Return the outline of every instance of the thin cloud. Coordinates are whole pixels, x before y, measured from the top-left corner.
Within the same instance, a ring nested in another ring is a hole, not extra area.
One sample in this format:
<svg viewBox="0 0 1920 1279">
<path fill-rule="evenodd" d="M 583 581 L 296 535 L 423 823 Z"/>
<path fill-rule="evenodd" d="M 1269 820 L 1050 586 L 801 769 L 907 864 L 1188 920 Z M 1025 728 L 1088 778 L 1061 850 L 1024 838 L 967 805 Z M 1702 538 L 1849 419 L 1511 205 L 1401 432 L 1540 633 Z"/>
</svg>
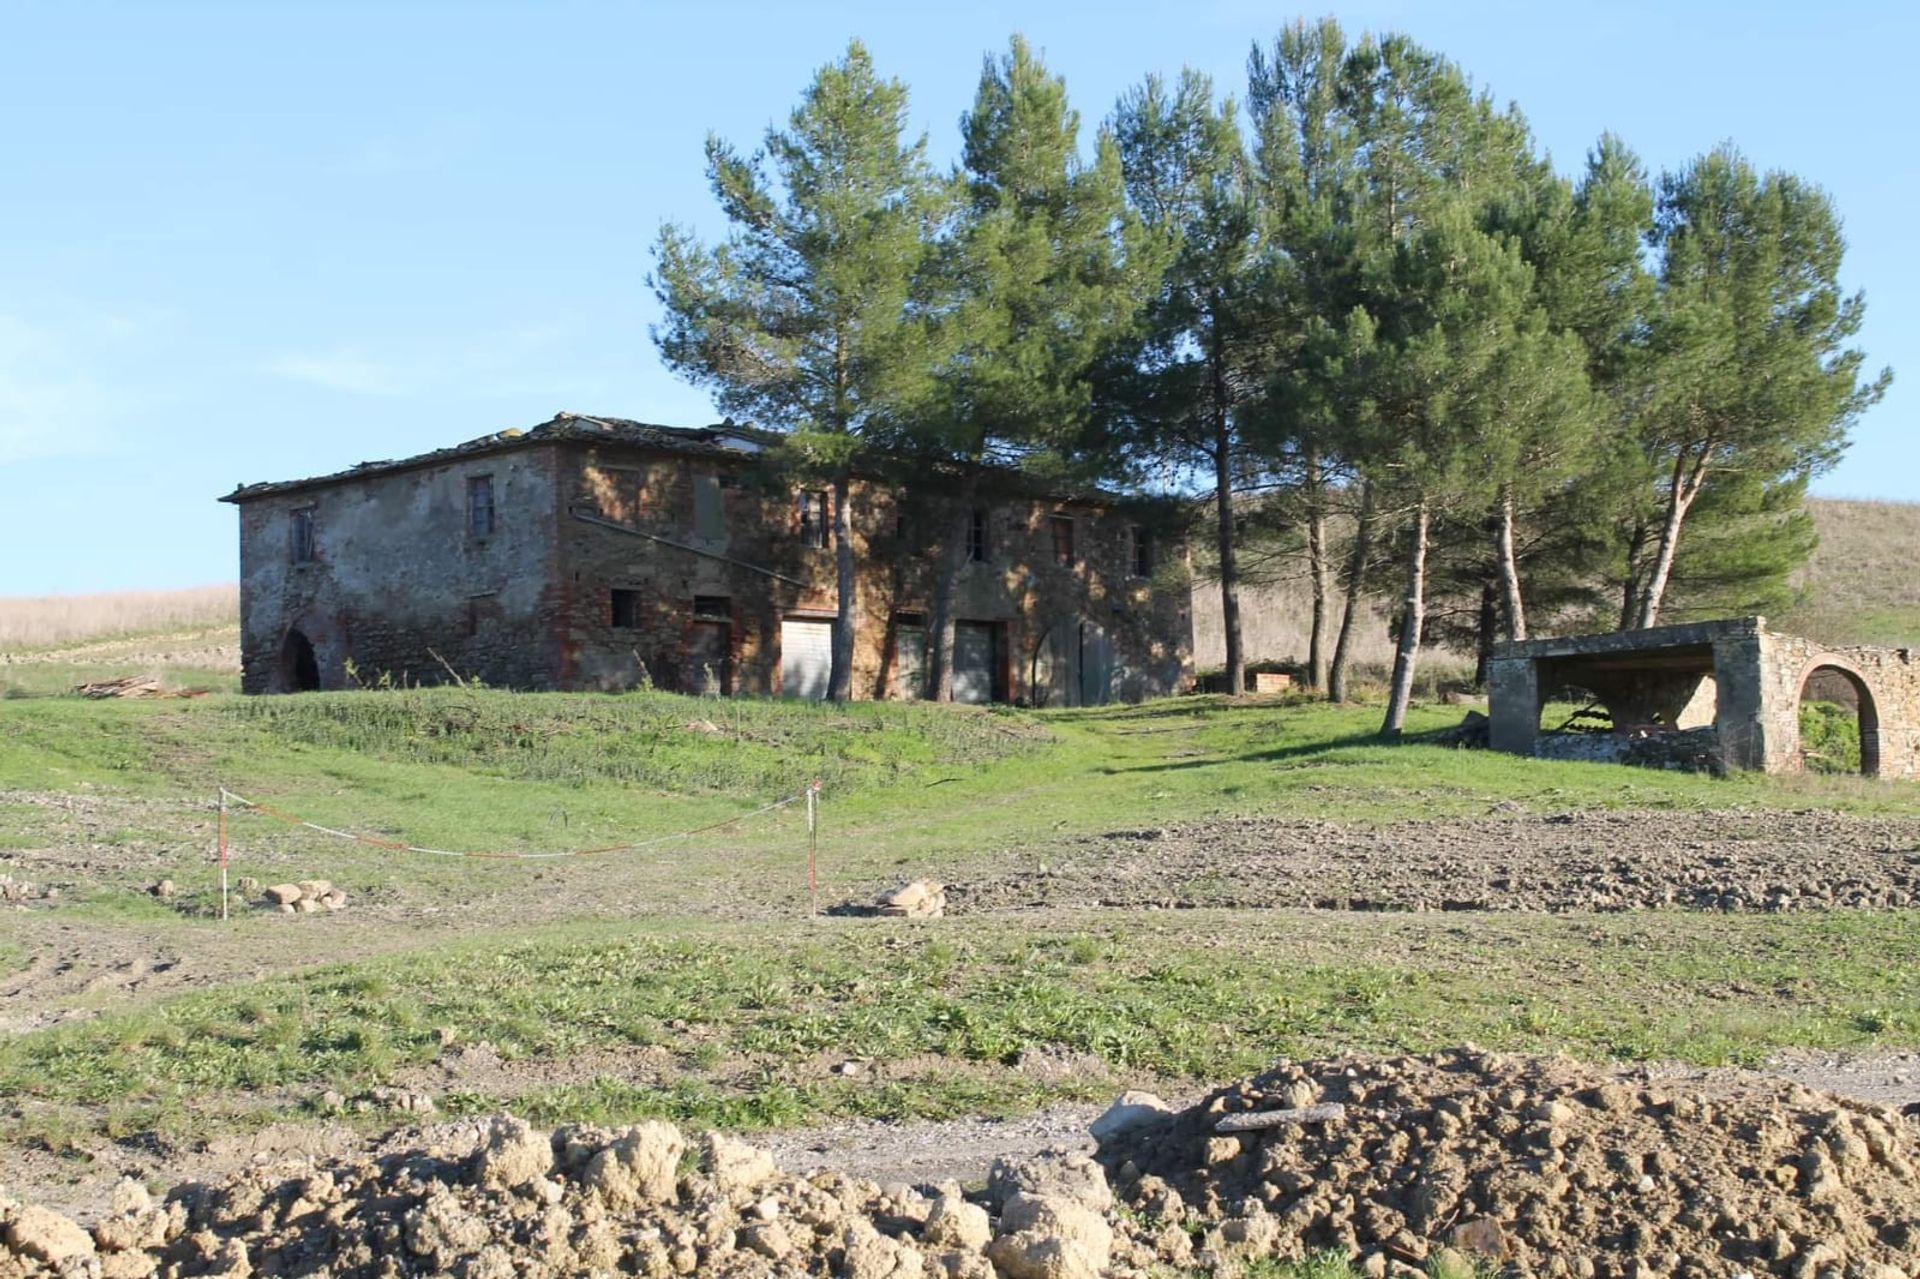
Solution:
<svg viewBox="0 0 1920 1279">
<path fill-rule="evenodd" d="M 46 328 L 9 315 L 0 315 L 0 465 L 52 458 L 82 456 L 102 451 L 111 436 L 110 426 L 123 406 L 121 398 L 77 370 L 80 362 L 68 340 Z"/>
</svg>

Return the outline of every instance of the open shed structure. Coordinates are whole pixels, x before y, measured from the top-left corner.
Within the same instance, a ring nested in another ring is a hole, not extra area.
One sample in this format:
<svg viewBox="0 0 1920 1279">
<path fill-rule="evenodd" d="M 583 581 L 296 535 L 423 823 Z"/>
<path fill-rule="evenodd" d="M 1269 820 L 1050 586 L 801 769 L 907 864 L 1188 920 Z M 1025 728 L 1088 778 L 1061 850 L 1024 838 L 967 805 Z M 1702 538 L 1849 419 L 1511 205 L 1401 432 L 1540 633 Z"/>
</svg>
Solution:
<svg viewBox="0 0 1920 1279">
<path fill-rule="evenodd" d="M 1800 637 L 1770 632 L 1760 616 L 1611 633 L 1521 641 L 1497 646 L 1489 665 L 1490 743 L 1495 750 L 1547 757 L 1655 761 L 1709 757 L 1724 768 L 1789 774 L 1805 768 L 1800 731 L 1800 705 L 1807 700 L 1839 702 L 1857 712 L 1860 734 L 1860 771 L 1869 776 L 1906 779 L 1920 778 L 1920 666 L 1910 648 L 1828 647 Z M 1584 694 L 1604 706 L 1612 723 L 1610 734 L 1543 731 L 1541 717 L 1550 697 Z"/>
</svg>

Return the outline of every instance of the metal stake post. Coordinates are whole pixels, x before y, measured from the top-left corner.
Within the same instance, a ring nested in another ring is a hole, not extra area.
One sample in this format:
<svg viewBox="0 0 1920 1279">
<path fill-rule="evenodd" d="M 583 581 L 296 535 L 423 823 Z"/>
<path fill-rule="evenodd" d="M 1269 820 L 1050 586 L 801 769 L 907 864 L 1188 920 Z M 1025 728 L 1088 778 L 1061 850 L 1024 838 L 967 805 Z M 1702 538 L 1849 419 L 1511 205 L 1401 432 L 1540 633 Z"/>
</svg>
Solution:
<svg viewBox="0 0 1920 1279">
<path fill-rule="evenodd" d="M 817 871 L 817 801 L 820 784 L 816 778 L 807 788 L 807 819 L 809 839 L 809 862 L 808 866 L 811 914 L 817 917 L 819 910 Z"/>
<path fill-rule="evenodd" d="M 226 789 L 222 788 L 220 792 L 218 818 L 218 856 L 221 884 L 221 917 L 224 922 L 229 918 L 229 897 L 228 878 L 229 852 L 227 826 L 228 810 Z"/>
</svg>

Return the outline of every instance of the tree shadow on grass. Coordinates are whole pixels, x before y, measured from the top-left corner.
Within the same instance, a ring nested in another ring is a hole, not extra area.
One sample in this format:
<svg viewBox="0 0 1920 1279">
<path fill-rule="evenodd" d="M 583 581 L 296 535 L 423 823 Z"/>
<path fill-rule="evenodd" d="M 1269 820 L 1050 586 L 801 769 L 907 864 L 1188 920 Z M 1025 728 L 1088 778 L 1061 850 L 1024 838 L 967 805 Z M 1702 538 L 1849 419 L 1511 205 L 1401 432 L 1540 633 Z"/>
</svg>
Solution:
<svg viewBox="0 0 1920 1279">
<path fill-rule="evenodd" d="M 1366 746 L 1390 747 L 1422 744 L 1418 738 L 1409 737 L 1398 740 L 1383 739 L 1373 731 L 1247 752 L 1128 766 L 1109 766 L 1099 770 L 1108 775 L 1184 771 L 1237 764 L 1281 763 Z"/>
</svg>

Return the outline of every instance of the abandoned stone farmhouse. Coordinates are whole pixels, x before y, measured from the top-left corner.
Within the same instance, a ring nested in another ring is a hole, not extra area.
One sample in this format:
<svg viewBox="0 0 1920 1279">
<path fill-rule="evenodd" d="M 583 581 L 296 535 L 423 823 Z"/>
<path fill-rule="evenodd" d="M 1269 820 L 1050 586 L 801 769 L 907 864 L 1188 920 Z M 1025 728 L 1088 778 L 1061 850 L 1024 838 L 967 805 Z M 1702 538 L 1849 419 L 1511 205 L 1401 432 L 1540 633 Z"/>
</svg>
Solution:
<svg viewBox="0 0 1920 1279">
<path fill-rule="evenodd" d="M 644 685 L 698 693 L 824 697 L 830 666 L 830 622 L 837 609 L 830 491 L 793 480 L 772 461 L 767 433 L 730 424 L 683 429 L 564 413 L 530 431 L 509 430 L 446 449 L 308 479 L 242 486 L 222 499 L 239 507 L 244 691 L 262 693 L 470 679 L 517 689 L 616 690 Z M 859 587 L 854 696 L 905 699 L 921 695 L 938 533 L 970 520 L 965 563 L 957 584 L 954 683 L 956 699 L 1077 706 L 1179 691 L 1191 671 L 1190 569 L 1185 539 L 1159 508 L 1103 495 L 1064 497 L 1035 493 L 935 519 L 942 495 L 902 496 L 871 480 L 856 479 L 851 507 Z"/>
</svg>

